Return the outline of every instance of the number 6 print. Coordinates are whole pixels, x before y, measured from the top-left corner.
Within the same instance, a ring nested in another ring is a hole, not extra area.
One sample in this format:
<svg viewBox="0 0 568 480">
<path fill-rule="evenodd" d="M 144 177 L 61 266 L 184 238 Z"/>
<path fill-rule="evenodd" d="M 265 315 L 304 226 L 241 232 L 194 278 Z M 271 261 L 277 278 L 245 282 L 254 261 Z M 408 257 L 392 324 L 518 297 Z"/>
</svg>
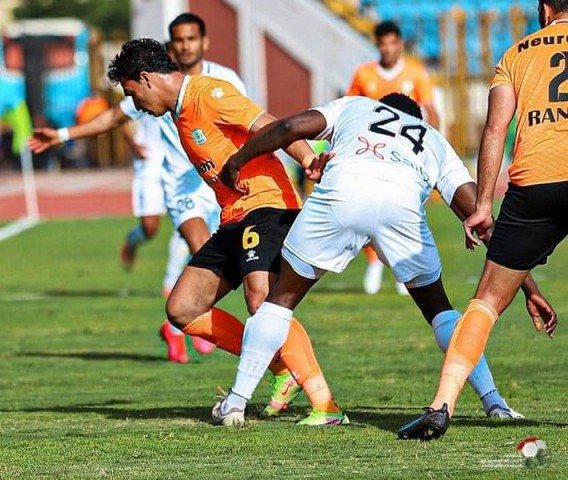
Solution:
<svg viewBox="0 0 568 480">
<path fill-rule="evenodd" d="M 251 230 L 257 225 L 255 225 L 246 227 L 244 231 L 243 230 L 242 243 L 243 249 L 248 249 L 255 248 L 260 242 L 260 238 L 259 234 Z"/>
</svg>

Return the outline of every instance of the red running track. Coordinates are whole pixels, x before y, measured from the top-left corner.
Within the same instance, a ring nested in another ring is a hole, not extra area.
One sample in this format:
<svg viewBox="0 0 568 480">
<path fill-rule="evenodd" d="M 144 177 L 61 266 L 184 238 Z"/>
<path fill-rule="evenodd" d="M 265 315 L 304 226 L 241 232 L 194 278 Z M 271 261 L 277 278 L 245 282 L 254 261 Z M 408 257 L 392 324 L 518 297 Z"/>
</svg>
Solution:
<svg viewBox="0 0 568 480">
<path fill-rule="evenodd" d="M 37 172 L 35 176 L 40 214 L 41 218 L 88 218 L 108 216 L 131 216 L 131 189 L 132 173 L 131 169 L 109 169 L 107 170 L 79 170 L 59 172 Z M 0 172 L 0 221 L 15 220 L 25 215 L 25 205 L 22 179 L 21 174 Z M 506 189 L 507 183 L 506 175 L 501 175 L 497 187 L 497 196 L 502 196 Z"/>
<path fill-rule="evenodd" d="M 126 216 L 131 215 L 131 189 L 132 173 L 130 169 L 114 169 L 112 170 L 87 170 L 56 172 L 36 172 L 35 178 L 38 195 L 39 213 L 42 218 L 89 218 L 107 216 Z M 0 172 L 0 221 L 12 220 L 25 216 L 25 199 L 21 174 Z"/>
</svg>

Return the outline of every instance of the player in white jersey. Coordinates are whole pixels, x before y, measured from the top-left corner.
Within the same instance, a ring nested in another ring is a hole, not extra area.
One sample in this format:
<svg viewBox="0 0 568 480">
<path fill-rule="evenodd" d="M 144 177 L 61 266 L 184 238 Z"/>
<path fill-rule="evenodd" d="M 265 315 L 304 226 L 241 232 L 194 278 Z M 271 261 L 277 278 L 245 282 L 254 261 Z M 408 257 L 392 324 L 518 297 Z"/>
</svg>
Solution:
<svg viewBox="0 0 568 480">
<path fill-rule="evenodd" d="M 441 281 L 441 262 L 432 234 L 427 224 L 424 206 L 433 189 L 437 190 L 457 216 L 462 220 L 475 210 L 475 183 L 450 145 L 435 129 L 423 121 L 420 109 L 414 101 L 401 94 L 390 94 L 380 102 L 364 97 L 344 97 L 326 105 L 272 124 L 260 130 L 227 163 L 221 175 L 223 183 L 239 190 L 238 169 L 249 160 L 264 152 L 284 147 L 299 139 L 327 139 L 335 156 L 327 163 L 322 180 L 316 186 L 293 225 L 284 243 L 280 277 L 256 314 L 247 320 L 238 371 L 231 392 L 214 407 L 213 414 L 216 420 L 231 416 L 234 422 L 252 395 L 271 358 L 287 337 L 292 311 L 316 282 L 328 271 L 342 272 L 365 244 L 371 243 L 384 263 L 392 268 L 397 281 L 404 283 L 426 320 L 432 325 L 437 342 L 445 352 L 459 314 L 450 304 Z M 483 357 L 468 380 L 481 398 L 486 415 L 508 418 L 521 418 L 498 393 L 486 361 Z"/>
<path fill-rule="evenodd" d="M 103 113 L 90 122 L 60 130 L 48 129 L 36 129 L 30 144 L 33 151 L 40 152 L 59 144 L 66 140 L 98 135 L 124 124 L 131 119 L 135 120 L 143 118 L 158 125 L 160 133 L 159 149 L 163 152 L 164 158 L 160 174 L 167 211 L 175 227 L 186 241 L 191 252 L 196 252 L 217 228 L 219 220 L 219 207 L 212 190 L 202 181 L 195 169 L 189 161 L 181 145 L 177 130 L 169 113 L 156 119 L 137 109 L 131 97 L 127 97 L 117 106 Z M 172 21 L 169 27 L 170 41 L 168 45 L 171 54 L 183 73 L 191 75 L 203 74 L 217 77 L 229 81 L 242 93 L 246 94 L 244 84 L 233 70 L 215 63 L 202 60 L 208 45 L 203 20 L 192 14 L 182 14 Z M 168 360 L 185 364 L 188 360 L 185 342 L 185 335 L 166 321 L 162 325 L 160 333 L 168 345 Z M 194 348 L 201 353 L 209 353 L 213 347 L 208 341 L 193 337 Z M 188 262 L 182 261 L 180 266 L 185 267 Z M 156 177 L 158 171 L 152 170 Z M 181 262 L 173 260 L 177 265 Z"/>
<path fill-rule="evenodd" d="M 133 136 L 128 124 L 123 127 L 123 135 L 134 154 L 132 188 L 132 205 L 133 215 L 139 219 L 139 223 L 128 232 L 121 250 L 121 260 L 124 267 L 129 269 L 133 266 L 138 248 L 158 233 L 162 216 L 167 212 L 162 181 L 162 168 L 164 157 L 164 151 L 161 145 L 161 132 L 158 124 L 150 115 L 144 115 L 136 123 L 136 131 Z M 169 243 L 167 263 L 162 286 L 166 298 L 187 262 L 188 254 L 188 248 L 186 242 L 175 229 Z"/>
</svg>

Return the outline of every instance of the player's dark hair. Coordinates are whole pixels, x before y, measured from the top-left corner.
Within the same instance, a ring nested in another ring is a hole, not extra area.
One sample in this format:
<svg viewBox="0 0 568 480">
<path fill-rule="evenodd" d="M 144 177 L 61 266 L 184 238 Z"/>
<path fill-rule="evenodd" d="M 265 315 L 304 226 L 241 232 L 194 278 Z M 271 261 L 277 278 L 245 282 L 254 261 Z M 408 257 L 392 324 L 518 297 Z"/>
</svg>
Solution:
<svg viewBox="0 0 568 480">
<path fill-rule="evenodd" d="M 394 34 L 401 39 L 402 35 L 399 25 L 392 21 L 385 21 L 380 23 L 375 27 L 374 31 L 374 35 L 377 40 L 384 36 L 390 34 Z"/>
<path fill-rule="evenodd" d="M 142 38 L 129 41 L 122 45 L 121 51 L 115 56 L 108 66 L 107 75 L 110 81 L 115 84 L 119 83 L 122 79 L 139 81 L 141 72 L 170 73 L 179 70 L 178 66 L 172 62 L 166 50 L 162 44 L 156 40 L 148 38 Z"/>
<path fill-rule="evenodd" d="M 179 15 L 170 23 L 168 27 L 170 38 L 173 38 L 173 27 L 184 24 L 198 24 L 200 34 L 202 37 L 206 36 L 206 28 L 204 20 L 200 17 L 194 14 L 190 13 L 184 13 Z"/>
<path fill-rule="evenodd" d="M 555 12 L 564 12 L 568 11 L 568 0 L 539 0 L 541 1 L 541 3 L 549 5 Z"/>
<path fill-rule="evenodd" d="M 424 119 L 419 105 L 413 100 L 408 96 L 401 93 L 391 93 L 386 95 L 379 99 L 379 101 L 385 104 L 393 107 L 403 112 L 420 119 Z"/>
</svg>

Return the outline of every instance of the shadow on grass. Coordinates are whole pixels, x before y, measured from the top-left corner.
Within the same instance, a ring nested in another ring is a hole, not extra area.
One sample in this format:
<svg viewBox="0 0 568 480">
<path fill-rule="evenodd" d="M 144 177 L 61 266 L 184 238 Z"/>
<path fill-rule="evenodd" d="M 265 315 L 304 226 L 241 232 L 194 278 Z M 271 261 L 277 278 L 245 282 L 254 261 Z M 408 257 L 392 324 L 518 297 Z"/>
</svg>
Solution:
<svg viewBox="0 0 568 480">
<path fill-rule="evenodd" d="M 165 419 L 187 419 L 207 423 L 211 423 L 211 412 L 213 404 L 206 406 L 172 407 L 142 408 L 127 408 L 132 402 L 125 400 L 110 400 L 104 403 L 88 404 L 67 405 L 43 407 L 31 407 L 19 409 L 1 409 L 0 413 L 12 413 L 16 412 L 29 413 L 52 413 L 75 414 L 87 414 L 92 413 L 101 415 L 109 419 L 120 420 L 129 420 L 138 419 L 142 420 Z"/>
<path fill-rule="evenodd" d="M 25 292 L 21 291 L 13 292 L 4 292 L 0 294 L 0 302 L 15 302 L 13 303 L 23 302 L 40 301 L 57 298 L 163 298 L 162 293 L 158 290 L 142 290 L 120 289 L 115 290 L 109 289 L 95 289 L 77 290 L 56 289 L 33 292 Z"/>
<path fill-rule="evenodd" d="M 86 360 L 108 361 L 123 360 L 127 360 L 146 363 L 149 362 L 167 362 L 166 356 L 146 355 L 133 353 L 117 352 L 101 352 L 89 351 L 87 352 L 25 352 L 17 354 L 17 356 L 24 357 L 51 358 L 72 358 Z"/>
<path fill-rule="evenodd" d="M 131 297 L 146 298 L 161 297 L 161 292 L 158 290 L 142 290 L 120 289 L 116 290 L 110 289 L 91 289 L 79 290 L 57 289 L 50 290 L 46 290 L 42 293 L 47 297 L 79 298 L 118 298 Z"/>
<path fill-rule="evenodd" d="M 116 420 L 127 420 L 184 419 L 204 423 L 211 423 L 211 413 L 212 405 L 202 406 L 145 408 L 128 408 L 131 402 L 124 400 L 110 400 L 102 404 L 84 404 L 44 407 L 33 407 L 9 410 L 0 410 L 3 413 L 21 412 L 30 413 L 40 413 L 45 412 L 71 414 L 84 414 L 95 413 Z M 355 407 L 346 411 L 351 421 L 349 428 L 361 428 L 373 426 L 385 431 L 394 433 L 403 425 L 420 413 L 410 407 L 396 408 L 389 408 L 387 412 L 371 407 Z M 457 426 L 464 426 L 494 428 L 520 428 L 546 426 L 561 427 L 568 428 L 568 423 L 558 423 L 525 419 L 513 421 L 475 417 L 456 416 L 452 423 Z M 282 416 L 272 421 L 276 423 L 292 424 L 304 418 L 309 411 L 309 407 L 295 407 L 291 406 Z M 258 414 L 263 408 L 264 404 L 250 404 L 247 409 L 247 419 L 253 420 L 258 418 Z"/>
<path fill-rule="evenodd" d="M 358 424 L 372 425 L 386 431 L 396 432 L 401 426 L 410 421 L 422 412 L 414 407 L 403 407 L 389 408 L 382 411 L 374 407 L 355 407 L 347 411 L 347 412 L 352 423 Z M 452 425 L 459 426 L 484 427 L 491 428 L 520 428 L 546 426 L 550 426 L 562 428 L 568 427 L 568 423 L 562 423 L 542 421 L 528 419 L 510 420 L 494 418 L 488 418 L 480 416 L 467 416 L 457 415 L 452 420 Z"/>
</svg>

